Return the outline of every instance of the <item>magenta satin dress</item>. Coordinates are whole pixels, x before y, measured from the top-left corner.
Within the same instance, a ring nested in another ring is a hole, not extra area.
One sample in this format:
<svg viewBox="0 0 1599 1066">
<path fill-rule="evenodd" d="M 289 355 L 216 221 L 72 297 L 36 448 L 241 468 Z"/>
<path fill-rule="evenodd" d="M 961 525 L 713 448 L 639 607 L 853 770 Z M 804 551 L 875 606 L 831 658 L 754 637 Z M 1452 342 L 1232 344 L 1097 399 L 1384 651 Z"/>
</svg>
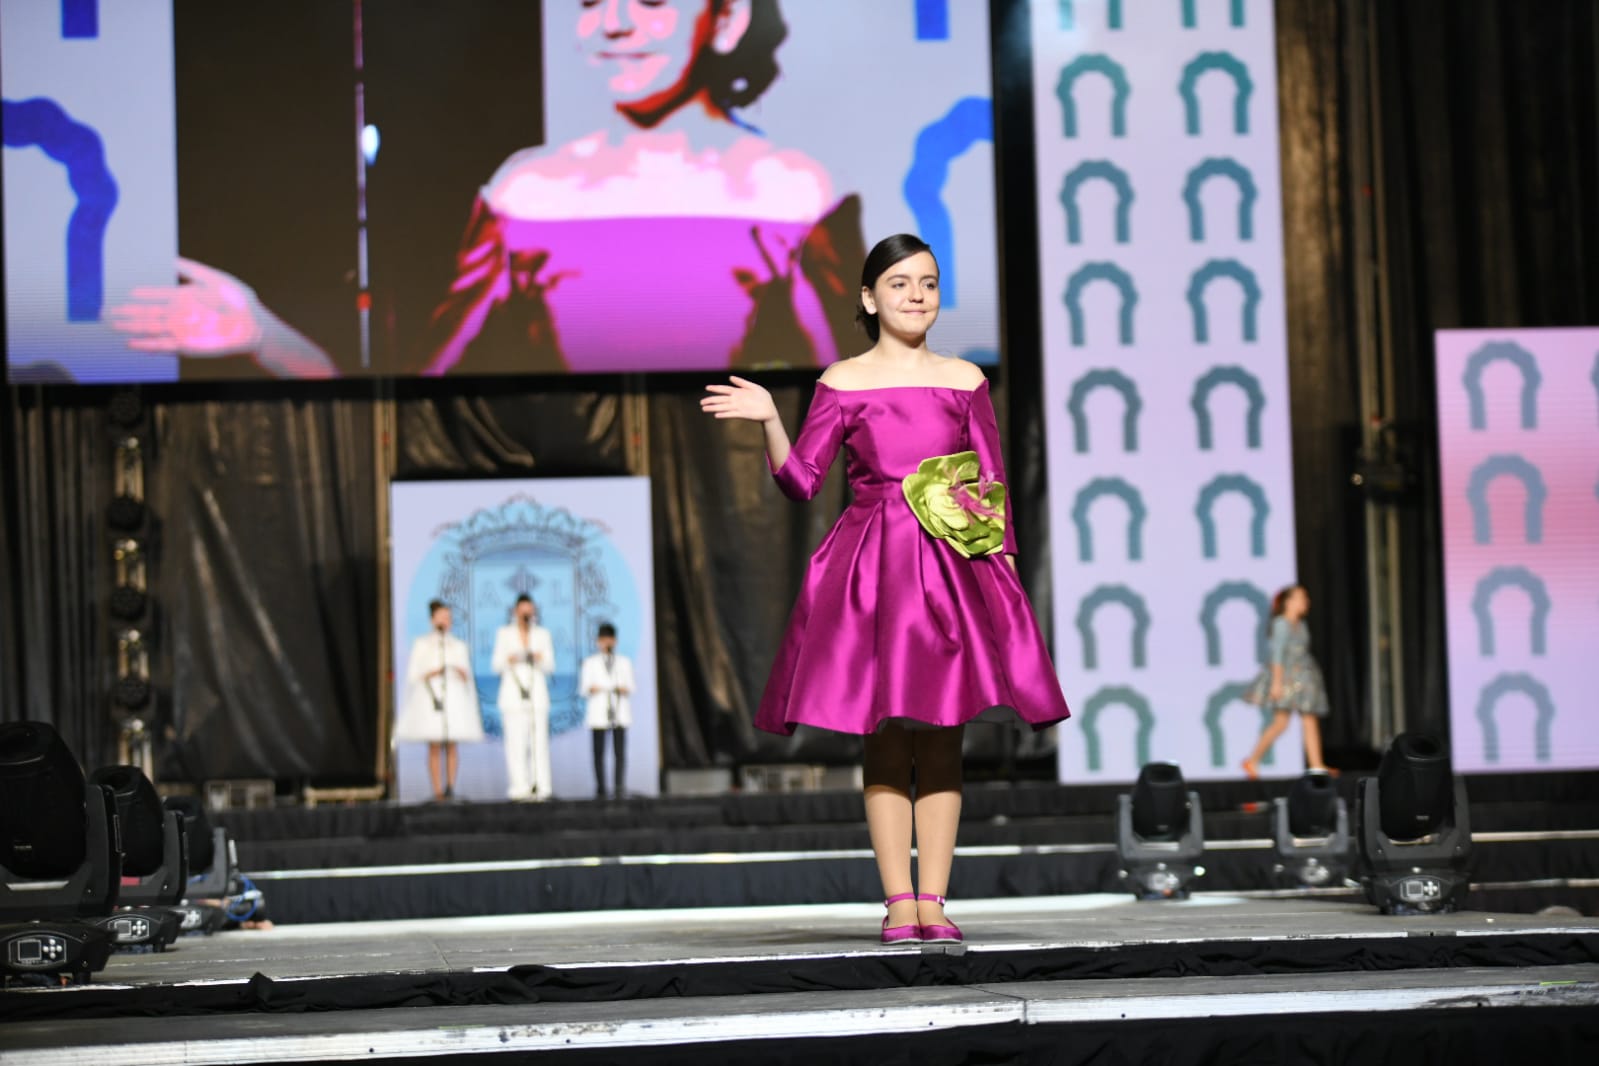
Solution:
<svg viewBox="0 0 1599 1066">
<path fill-rule="evenodd" d="M 815 496 L 842 445 L 853 500 L 813 555 L 756 717 L 758 728 L 788 735 L 800 724 L 853 734 L 870 734 L 895 718 L 926 726 L 955 726 L 980 718 L 1016 715 L 1039 730 L 1069 717 L 1068 707 L 1022 585 L 1000 553 L 969 559 L 924 531 L 903 494 L 900 481 L 928 457 L 970 450 L 977 452 L 983 470 L 1004 479 L 1003 461 L 987 382 L 973 390 L 920 386 L 841 391 L 820 383 L 798 439 L 774 479 L 785 495 L 800 501 Z M 1007 527 L 1004 553 L 1015 553 L 1014 532 Z"/>
</svg>

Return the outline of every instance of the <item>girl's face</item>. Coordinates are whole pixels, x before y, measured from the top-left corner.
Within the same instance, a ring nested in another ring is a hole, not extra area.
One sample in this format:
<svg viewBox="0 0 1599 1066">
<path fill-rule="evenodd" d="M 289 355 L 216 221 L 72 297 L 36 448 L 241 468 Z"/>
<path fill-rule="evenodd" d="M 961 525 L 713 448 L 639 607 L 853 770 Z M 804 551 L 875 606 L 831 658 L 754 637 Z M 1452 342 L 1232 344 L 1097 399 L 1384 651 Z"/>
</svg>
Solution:
<svg viewBox="0 0 1599 1066">
<path fill-rule="evenodd" d="M 601 72 L 611 93 L 621 102 L 639 102 L 675 91 L 687 80 L 696 55 L 706 45 L 725 53 L 735 47 L 749 25 L 749 0 L 726 0 L 717 12 L 711 0 L 579 0 L 581 7 L 577 22 L 577 36 L 590 66 Z"/>
<path fill-rule="evenodd" d="M 1289 593 L 1284 605 L 1284 613 L 1290 618 L 1296 619 L 1305 617 L 1308 613 L 1310 608 L 1310 599 L 1306 590 L 1301 587 L 1296 587 Z"/>
<path fill-rule="evenodd" d="M 899 336 L 919 337 L 929 331 L 936 319 L 941 305 L 937 262 L 930 253 L 924 251 L 915 254 L 893 265 L 881 275 L 873 286 L 862 291 L 862 302 L 867 312 L 877 314 L 880 327 Z"/>
</svg>

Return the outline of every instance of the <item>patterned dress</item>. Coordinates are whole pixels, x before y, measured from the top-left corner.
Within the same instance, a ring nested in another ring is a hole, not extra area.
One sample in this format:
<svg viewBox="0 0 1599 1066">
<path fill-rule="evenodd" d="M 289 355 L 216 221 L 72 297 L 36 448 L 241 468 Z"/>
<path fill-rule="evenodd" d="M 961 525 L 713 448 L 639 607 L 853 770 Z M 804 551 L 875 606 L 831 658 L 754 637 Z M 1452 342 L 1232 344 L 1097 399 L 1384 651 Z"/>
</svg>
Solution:
<svg viewBox="0 0 1599 1066">
<path fill-rule="evenodd" d="M 1248 702 L 1271 710 L 1304 713 L 1320 718 L 1329 715 L 1329 705 L 1321 672 L 1310 651 L 1310 634 L 1308 626 L 1303 620 L 1292 622 L 1279 615 L 1273 619 L 1270 630 L 1268 662 L 1252 684 L 1245 698 Z M 1283 685 L 1280 699 L 1274 703 L 1269 698 L 1274 664 L 1283 668 Z"/>
</svg>

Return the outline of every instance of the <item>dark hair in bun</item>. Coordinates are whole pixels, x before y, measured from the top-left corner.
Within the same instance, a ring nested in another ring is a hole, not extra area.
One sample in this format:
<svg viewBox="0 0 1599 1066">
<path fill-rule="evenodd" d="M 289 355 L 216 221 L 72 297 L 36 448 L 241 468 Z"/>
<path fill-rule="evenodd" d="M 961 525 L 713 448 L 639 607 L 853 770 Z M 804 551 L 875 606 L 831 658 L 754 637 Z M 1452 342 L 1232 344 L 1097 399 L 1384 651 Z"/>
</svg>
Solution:
<svg viewBox="0 0 1599 1066">
<path fill-rule="evenodd" d="M 894 265 L 914 255 L 924 252 L 933 255 L 931 247 L 916 235 L 900 233 L 885 238 L 877 243 L 867 255 L 862 271 L 861 286 L 868 289 L 873 288 L 878 280 Z M 880 338 L 879 317 L 874 313 L 869 313 L 858 296 L 856 320 L 874 343 Z"/>
</svg>

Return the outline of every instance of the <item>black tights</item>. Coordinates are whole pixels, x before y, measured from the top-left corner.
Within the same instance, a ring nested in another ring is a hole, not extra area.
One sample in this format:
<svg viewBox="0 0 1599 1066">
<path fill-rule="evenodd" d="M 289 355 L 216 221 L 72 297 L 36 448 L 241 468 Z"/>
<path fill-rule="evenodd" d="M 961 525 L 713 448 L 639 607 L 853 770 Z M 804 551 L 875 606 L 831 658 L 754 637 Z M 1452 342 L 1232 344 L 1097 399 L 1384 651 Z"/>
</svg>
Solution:
<svg viewBox="0 0 1599 1066">
<path fill-rule="evenodd" d="M 613 737 L 614 769 L 614 793 L 619 796 L 623 795 L 626 772 L 625 735 L 627 730 L 621 726 L 611 729 L 592 729 L 594 770 L 598 796 L 604 796 L 606 792 L 604 767 L 606 737 L 609 733 Z"/>
</svg>

